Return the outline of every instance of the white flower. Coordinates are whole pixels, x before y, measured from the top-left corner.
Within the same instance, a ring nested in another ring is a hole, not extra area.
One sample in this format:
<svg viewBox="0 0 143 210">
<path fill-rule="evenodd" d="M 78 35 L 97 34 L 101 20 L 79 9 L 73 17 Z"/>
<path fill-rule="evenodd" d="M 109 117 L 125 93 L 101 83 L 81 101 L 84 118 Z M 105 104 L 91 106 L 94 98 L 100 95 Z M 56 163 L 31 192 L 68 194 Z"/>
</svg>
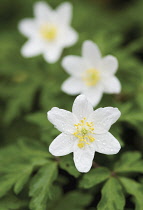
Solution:
<svg viewBox="0 0 143 210">
<path fill-rule="evenodd" d="M 121 147 L 119 143 L 114 136 L 110 133 L 108 131 L 113 123 L 119 118 L 121 113 L 117 108 L 109 107 L 104 108 L 100 108 L 94 111 L 92 106 L 89 102 L 84 95 L 78 95 L 75 100 L 72 108 L 72 112 L 67 111 L 56 107 L 52 108 L 47 114 L 49 120 L 58 130 L 62 132 L 59 136 L 57 136 L 51 144 L 49 148 L 50 153 L 51 153 L 55 156 L 63 156 L 73 152 L 75 165 L 78 171 L 83 172 L 88 172 L 92 165 L 92 159 L 93 161 L 95 151 L 105 154 L 114 154 L 118 153 Z"/>
<path fill-rule="evenodd" d="M 114 75 L 117 70 L 118 66 L 118 62 L 116 58 L 110 55 L 108 55 L 103 58 L 102 59 L 100 51 L 98 48 L 96 44 L 91 41 L 86 41 L 83 43 L 82 50 L 82 57 L 76 56 L 66 56 L 63 60 L 62 65 L 65 70 L 72 76 L 66 80 L 63 84 L 62 86 L 62 90 L 68 94 L 73 95 L 75 95 L 81 93 L 85 95 L 92 104 L 94 106 L 98 104 L 101 99 L 103 92 L 106 93 L 119 93 L 121 90 L 121 86 L 119 81 Z"/>
<path fill-rule="evenodd" d="M 29 39 L 26 43 L 22 48 L 21 52 L 23 56 L 28 57 L 37 56 L 35 55 L 43 54 L 46 61 L 50 63 L 52 63 L 56 62 L 59 58 L 61 54 L 64 47 L 68 47 L 72 45 L 77 41 L 78 37 L 78 35 L 76 31 L 70 26 L 72 15 L 72 5 L 69 3 L 63 3 L 54 10 L 47 4 L 43 2 L 39 2 L 34 4 L 34 12 L 35 18 L 31 19 L 25 19 L 19 22 L 19 29 L 21 33 L 28 37 Z"/>
</svg>

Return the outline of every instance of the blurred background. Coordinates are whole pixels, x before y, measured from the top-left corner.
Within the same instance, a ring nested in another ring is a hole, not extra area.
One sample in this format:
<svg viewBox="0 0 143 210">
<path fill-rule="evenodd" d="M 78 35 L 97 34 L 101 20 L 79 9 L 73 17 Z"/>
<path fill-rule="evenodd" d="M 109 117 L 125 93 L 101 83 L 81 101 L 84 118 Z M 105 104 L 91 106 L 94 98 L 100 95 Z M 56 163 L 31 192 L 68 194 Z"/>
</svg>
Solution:
<svg viewBox="0 0 143 210">
<path fill-rule="evenodd" d="M 126 186 L 127 180 L 122 181 L 123 188 L 119 194 L 124 193 L 124 209 L 129 210 L 133 209 L 142 210 L 143 178 L 141 174 L 143 171 L 143 162 L 141 158 L 143 147 L 143 11 L 143 0 L 71 0 L 73 7 L 73 14 L 72 25 L 79 34 L 79 40 L 74 46 L 64 49 L 62 56 L 56 64 L 49 64 L 43 59 L 42 55 L 31 58 L 24 58 L 20 53 L 20 49 L 27 39 L 18 31 L 18 24 L 21 19 L 33 17 L 33 4 L 37 1 L 33 0 L 0 0 L 0 23 L 1 27 L 0 32 L 0 111 L 1 118 L 0 129 L 0 198 L 0 210 L 18 209 L 23 210 L 31 209 L 34 210 L 59 210 L 64 208 L 69 210 L 90 209 L 88 210 L 97 209 L 122 210 L 123 207 L 111 205 L 112 201 L 110 201 L 108 206 L 101 191 L 104 184 L 100 182 L 95 183 L 96 175 L 95 169 L 101 166 L 110 170 L 112 175 L 116 175 L 113 172 L 116 167 L 121 175 L 129 178 L 131 182 L 128 182 L 127 186 L 134 186 L 130 189 Z M 104 107 L 109 106 L 118 107 L 122 114 L 121 119 L 112 127 L 111 132 L 120 142 L 122 146 L 121 152 L 117 155 L 113 156 L 109 156 L 96 153 L 93 168 L 87 176 L 81 174 L 75 169 L 71 155 L 59 158 L 52 157 L 48 151 L 49 143 L 60 133 L 47 121 L 46 112 L 55 106 L 71 111 L 72 104 L 75 97 L 67 95 L 61 91 L 61 85 L 68 76 L 61 66 L 61 60 L 66 55 L 81 55 L 81 47 L 84 40 L 93 40 L 99 47 L 103 55 L 111 54 L 117 57 L 119 64 L 119 68 L 116 75 L 120 80 L 122 87 L 121 93 L 117 95 L 104 95 L 98 107 Z M 55 8 L 64 1 L 61 0 L 51 0 L 45 1 Z M 115 195 L 115 201 L 122 200 L 123 196 L 119 197 Z"/>
</svg>

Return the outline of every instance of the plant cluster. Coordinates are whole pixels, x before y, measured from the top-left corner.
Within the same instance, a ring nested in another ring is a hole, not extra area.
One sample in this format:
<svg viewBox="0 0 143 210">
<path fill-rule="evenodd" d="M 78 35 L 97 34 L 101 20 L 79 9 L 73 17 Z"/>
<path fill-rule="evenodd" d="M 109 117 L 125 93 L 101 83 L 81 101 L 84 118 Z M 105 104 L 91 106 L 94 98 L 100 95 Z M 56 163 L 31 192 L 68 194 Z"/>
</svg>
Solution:
<svg viewBox="0 0 143 210">
<path fill-rule="evenodd" d="M 45 62 L 41 55 L 30 58 L 25 58 L 21 56 L 20 51 L 21 46 L 25 43 L 26 38 L 20 34 L 17 28 L 18 22 L 25 17 L 31 17 L 33 13 L 32 8 L 36 0 L 31 1 L 27 0 L 23 1 L 17 0 L 12 1 L 2 0 L 0 10 L 2 15 L 0 44 L 1 48 L 0 61 L 0 95 L 1 129 L 0 133 L 1 137 L 0 150 L 0 210 L 12 210 L 58 210 L 62 209 L 77 210 L 87 209 L 108 210 L 142 210 L 143 184 L 143 160 L 142 156 L 143 140 L 143 131 L 142 127 L 143 121 L 143 63 L 142 59 L 143 39 L 143 18 L 142 14 L 143 4 L 142 0 L 124 2 L 120 1 L 70 0 L 73 6 L 73 15 L 72 26 L 79 34 L 79 38 L 77 43 L 71 47 L 64 50 L 59 61 L 53 64 Z M 60 134 L 47 119 L 46 112 L 55 106 L 70 111 L 75 97 L 65 94 L 61 89 L 61 85 L 69 76 L 63 69 L 61 62 L 64 57 L 68 55 L 77 55 L 81 56 L 81 49 L 82 43 L 86 40 L 91 40 L 97 44 L 101 50 L 103 56 L 111 54 L 118 58 L 119 66 L 116 76 L 121 83 L 122 87 L 121 93 L 108 95 L 104 94 L 100 102 L 97 107 L 117 107 L 122 113 L 120 119 L 111 127 L 111 132 L 119 141 L 122 148 L 118 154 L 109 156 L 96 153 L 91 170 L 85 174 L 79 173 L 76 169 L 73 162 L 72 154 L 61 157 L 53 157 L 48 150 L 49 146 L 54 138 Z M 53 0 L 49 0 L 48 2 L 54 9 L 63 1 Z"/>
</svg>

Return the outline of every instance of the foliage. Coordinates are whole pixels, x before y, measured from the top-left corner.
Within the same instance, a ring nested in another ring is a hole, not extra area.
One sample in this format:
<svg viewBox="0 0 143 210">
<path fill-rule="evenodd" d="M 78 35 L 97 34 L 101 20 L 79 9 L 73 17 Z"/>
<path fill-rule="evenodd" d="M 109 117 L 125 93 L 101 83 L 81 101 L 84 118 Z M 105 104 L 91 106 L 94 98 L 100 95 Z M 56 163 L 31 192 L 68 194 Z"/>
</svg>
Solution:
<svg viewBox="0 0 143 210">
<path fill-rule="evenodd" d="M 143 17 L 142 13 L 143 7 L 143 0 L 131 1 L 119 1 L 107 0 L 74 1 L 70 0 L 73 5 L 73 19 L 72 24 L 79 34 L 79 40 L 77 44 L 63 51 L 62 57 L 56 64 L 49 64 L 45 62 L 42 56 L 39 56 L 27 59 L 22 57 L 20 53 L 20 48 L 26 40 L 17 30 L 18 22 L 25 17 L 32 17 L 32 9 L 33 5 L 36 0 L 31 1 L 27 0 L 23 1 L 17 0 L 10 1 L 6 0 L 1 0 L 0 12 L 2 17 L 1 20 L 1 31 L 0 44 L 1 48 L 0 59 L 0 98 L 1 102 L 0 107 L 1 121 L 0 166 L 0 209 L 5 210 L 13 209 L 14 210 L 58 210 L 62 209 L 77 210 L 89 209 L 106 210 L 134 210 L 142 210 L 143 180 L 142 176 L 143 170 L 143 160 L 142 156 L 143 140 L 143 131 L 142 127 L 143 121 L 143 60 L 142 62 L 143 54 Z M 60 133 L 48 122 L 46 114 L 48 110 L 55 106 L 68 110 L 71 110 L 74 97 L 67 95 L 61 91 L 61 84 L 68 76 L 61 67 L 61 60 L 66 55 L 80 55 L 82 42 L 88 39 L 92 40 L 98 44 L 103 54 L 103 55 L 110 54 L 115 55 L 119 61 L 119 68 L 117 75 L 122 85 L 122 92 L 117 95 L 104 95 L 98 107 L 102 107 L 109 106 L 118 107 L 122 114 L 118 122 L 112 127 L 111 132 L 121 143 L 122 148 L 119 154 L 113 156 L 101 155 L 96 153 L 92 168 L 90 172 L 86 174 L 80 174 L 76 169 L 73 162 L 72 154 L 64 157 L 54 157 L 49 153 L 48 148 L 51 141 Z M 54 8 L 62 1 L 54 0 L 48 1 Z"/>
</svg>

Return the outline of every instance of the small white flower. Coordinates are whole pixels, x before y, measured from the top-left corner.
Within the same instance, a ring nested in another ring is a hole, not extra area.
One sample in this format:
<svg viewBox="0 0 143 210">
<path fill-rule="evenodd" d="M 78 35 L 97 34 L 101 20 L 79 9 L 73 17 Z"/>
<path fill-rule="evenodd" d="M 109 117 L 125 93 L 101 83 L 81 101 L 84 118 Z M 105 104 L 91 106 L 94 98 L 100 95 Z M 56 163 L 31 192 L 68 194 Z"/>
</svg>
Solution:
<svg viewBox="0 0 143 210">
<path fill-rule="evenodd" d="M 93 161 L 95 151 L 105 154 L 114 154 L 118 153 L 121 147 L 119 143 L 114 136 L 110 133 L 108 131 L 113 123 L 115 123 L 120 116 L 120 112 L 117 108 L 109 107 L 104 108 L 100 108 L 94 111 L 92 106 L 89 102 L 84 95 L 78 95 L 73 103 L 72 112 L 67 111 L 56 107 L 52 108 L 47 114 L 49 120 L 58 130 L 62 132 L 59 136 L 56 137 L 49 147 L 49 151 L 55 156 L 63 156 L 73 152 L 75 165 L 78 171 L 83 172 L 88 172 L 92 165 L 92 159 Z"/>
<path fill-rule="evenodd" d="M 43 54 L 46 61 L 50 63 L 52 63 L 56 62 L 59 58 L 61 54 L 64 47 L 68 47 L 72 45 L 77 41 L 78 37 L 78 35 L 76 31 L 70 26 L 72 15 L 72 5 L 69 3 L 63 3 L 54 10 L 47 4 L 43 2 L 39 2 L 34 4 L 34 12 L 35 18 L 31 19 L 25 19 L 19 22 L 19 29 L 21 33 L 28 37 L 29 39 L 26 43 L 22 48 L 21 52 L 23 56 L 28 57 L 37 56 L 35 55 Z"/>
<path fill-rule="evenodd" d="M 102 59 L 100 51 L 98 48 L 96 44 L 91 41 L 86 41 L 83 43 L 82 50 L 82 57 L 76 56 L 66 56 L 63 60 L 62 65 L 65 70 L 72 76 L 69 78 L 64 82 L 62 86 L 62 90 L 68 94 L 73 95 L 75 95 L 81 93 L 85 95 L 92 104 L 94 106 L 98 104 L 101 99 L 103 92 L 106 93 L 119 93 L 121 90 L 121 86 L 119 81 L 114 75 L 117 70 L 118 66 L 118 62 L 116 58 L 110 55 L 106 56 Z"/>
</svg>

